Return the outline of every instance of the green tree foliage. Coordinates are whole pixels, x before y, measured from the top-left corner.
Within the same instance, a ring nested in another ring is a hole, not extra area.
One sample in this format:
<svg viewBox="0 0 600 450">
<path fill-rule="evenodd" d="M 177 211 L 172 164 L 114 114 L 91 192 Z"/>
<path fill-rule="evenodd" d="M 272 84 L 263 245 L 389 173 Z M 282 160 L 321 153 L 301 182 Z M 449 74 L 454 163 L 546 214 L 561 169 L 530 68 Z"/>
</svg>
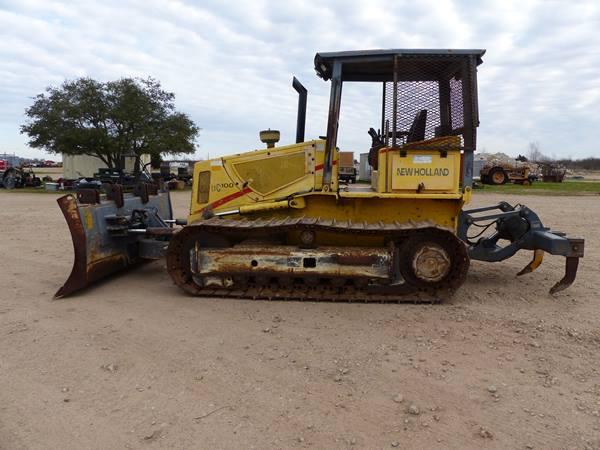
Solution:
<svg viewBox="0 0 600 450">
<path fill-rule="evenodd" d="M 60 87 L 48 87 L 45 92 L 35 97 L 33 105 L 26 109 L 27 122 L 21 128 L 21 133 L 28 134 L 30 146 L 43 149 L 51 153 L 61 153 L 73 155 L 88 155 L 98 157 L 110 168 L 122 168 L 123 156 L 136 156 L 135 166 L 138 171 L 141 154 L 148 154 L 155 160 L 164 154 L 185 153 L 194 153 L 194 142 L 200 130 L 187 115 L 175 110 L 173 93 L 164 91 L 157 80 L 125 78 L 104 83 L 88 78 L 65 81 Z"/>
</svg>

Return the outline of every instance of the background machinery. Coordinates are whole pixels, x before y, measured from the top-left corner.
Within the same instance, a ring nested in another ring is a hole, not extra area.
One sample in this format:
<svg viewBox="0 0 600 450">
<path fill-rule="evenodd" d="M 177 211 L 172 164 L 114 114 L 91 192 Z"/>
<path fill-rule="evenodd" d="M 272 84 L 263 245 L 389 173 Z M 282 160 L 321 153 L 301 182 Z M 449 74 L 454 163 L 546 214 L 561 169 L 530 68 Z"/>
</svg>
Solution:
<svg viewBox="0 0 600 450">
<path fill-rule="evenodd" d="M 547 162 L 540 163 L 543 182 L 558 183 L 562 183 L 565 177 L 566 173 L 566 168 L 554 163 Z"/>
<path fill-rule="evenodd" d="M 9 167 L 2 171 L 0 169 L 0 187 L 11 189 L 29 187 L 39 187 L 42 183 L 40 178 L 35 175 L 32 168 L 28 167 Z"/>
<path fill-rule="evenodd" d="M 316 54 L 315 67 L 318 76 L 331 83 L 326 139 L 304 140 L 306 89 L 294 78 L 294 87 L 300 95 L 296 143 L 275 147 L 275 139 L 262 149 L 195 163 L 189 217 L 184 221 L 173 220 L 168 193 L 141 183 L 130 196 L 115 184 L 103 200 L 95 189 L 58 199 L 73 236 L 75 259 L 72 274 L 56 296 L 65 296 L 140 260 L 166 257 L 167 269 L 175 283 L 189 294 L 204 296 L 361 301 L 440 300 L 458 288 L 466 280 L 470 259 L 501 261 L 524 249 L 534 251 L 534 259 L 520 274 L 530 272 L 539 266 L 544 252 L 567 257 L 565 277 L 551 288 L 554 293 L 572 284 L 584 246 L 583 239 L 568 238 L 543 226 L 536 214 L 525 206 L 512 206 L 506 203 L 465 211 L 464 206 L 472 196 L 472 169 L 478 123 L 477 70 L 485 50 L 374 50 Z M 372 142 L 369 159 L 373 168 L 371 184 L 338 185 L 339 154 L 336 147 L 343 84 L 351 82 L 377 82 L 382 88 L 381 122 L 369 130 Z"/>
<path fill-rule="evenodd" d="M 480 179 L 483 184 L 496 185 L 500 185 L 510 183 L 525 185 L 530 185 L 535 181 L 536 177 L 532 172 L 529 164 L 517 162 L 515 164 L 496 160 L 494 160 L 485 164 L 480 171 Z"/>
</svg>

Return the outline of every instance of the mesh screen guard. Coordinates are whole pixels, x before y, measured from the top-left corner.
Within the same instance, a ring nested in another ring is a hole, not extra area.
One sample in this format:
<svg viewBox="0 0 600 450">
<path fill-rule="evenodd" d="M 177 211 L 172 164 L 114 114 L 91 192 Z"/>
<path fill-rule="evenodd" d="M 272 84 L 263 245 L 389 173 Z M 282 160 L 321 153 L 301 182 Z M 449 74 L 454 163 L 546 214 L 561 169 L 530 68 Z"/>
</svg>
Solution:
<svg viewBox="0 0 600 450">
<path fill-rule="evenodd" d="M 472 183 L 473 152 L 476 148 L 476 130 L 479 124 L 477 101 L 477 66 L 481 64 L 485 49 L 381 49 L 318 53 L 315 56 L 315 72 L 324 80 L 331 80 L 331 87 L 324 161 L 323 184 L 329 184 L 331 177 L 334 150 L 336 146 L 342 90 L 342 84 L 346 82 L 377 82 L 383 85 L 381 136 L 372 135 L 374 148 L 381 145 L 400 147 L 408 143 L 415 143 L 423 140 L 453 136 L 461 137 L 459 147 L 463 151 L 461 177 L 463 187 L 469 187 Z M 443 138 L 436 142 L 450 142 Z"/>
<path fill-rule="evenodd" d="M 411 72 L 404 71 L 395 64 L 394 81 L 383 82 L 382 134 L 387 145 L 398 147 L 405 144 L 445 136 L 453 136 L 468 137 L 467 141 L 471 150 L 475 148 L 475 129 L 477 125 L 476 110 L 465 108 L 465 99 L 470 102 L 471 86 L 463 86 L 470 81 L 466 71 L 459 64 L 449 65 L 447 61 L 422 59 L 411 61 Z M 461 138 L 461 147 L 464 142 Z"/>
</svg>

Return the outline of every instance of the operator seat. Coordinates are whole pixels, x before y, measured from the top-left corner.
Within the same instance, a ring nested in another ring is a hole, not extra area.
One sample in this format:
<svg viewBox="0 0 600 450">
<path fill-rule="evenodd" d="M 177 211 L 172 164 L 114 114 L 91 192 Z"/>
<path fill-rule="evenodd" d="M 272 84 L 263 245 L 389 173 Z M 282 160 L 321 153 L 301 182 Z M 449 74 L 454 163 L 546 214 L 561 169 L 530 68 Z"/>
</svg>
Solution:
<svg viewBox="0 0 600 450">
<path fill-rule="evenodd" d="M 408 132 L 407 137 L 406 143 L 409 143 L 421 141 L 425 139 L 426 124 L 427 118 L 427 109 L 423 109 L 418 111 L 416 115 Z"/>
<path fill-rule="evenodd" d="M 406 143 L 410 143 L 414 142 L 423 141 L 425 137 L 427 117 L 427 109 L 422 109 L 417 112 L 415 116 L 408 132 L 404 131 L 397 131 L 396 136 L 406 136 Z M 385 147 L 385 144 L 372 127 L 369 132 L 369 134 L 372 138 L 372 145 L 370 151 L 369 149 L 368 161 L 374 170 L 378 170 L 378 153 L 381 148 Z M 388 138 L 393 136 L 390 131 Z"/>
</svg>

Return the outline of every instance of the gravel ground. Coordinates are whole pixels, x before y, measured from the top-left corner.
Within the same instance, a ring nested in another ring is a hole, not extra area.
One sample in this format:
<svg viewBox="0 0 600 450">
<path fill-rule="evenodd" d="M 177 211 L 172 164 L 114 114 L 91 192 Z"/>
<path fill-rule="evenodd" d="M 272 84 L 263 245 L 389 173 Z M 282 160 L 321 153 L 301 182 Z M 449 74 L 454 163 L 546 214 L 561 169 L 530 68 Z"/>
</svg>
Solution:
<svg viewBox="0 0 600 450">
<path fill-rule="evenodd" d="M 284 448 L 571 449 L 600 449 L 600 373 L 599 239 L 600 206 L 597 197 L 503 197 L 512 202 L 526 202 L 552 227 L 586 238 L 587 250 L 575 286 L 552 298 L 546 290 L 563 275 L 563 258 L 548 257 L 539 270 L 518 280 L 514 275 L 530 259 L 527 253 L 500 264 L 473 263 L 466 283 L 450 302 L 441 305 L 313 303 L 199 299 L 184 295 L 171 282 L 160 262 L 148 264 L 98 285 L 72 298 L 54 301 L 51 296 L 67 277 L 73 259 L 69 233 L 52 195 L 0 193 L 0 385 L 0 449 L 206 448 Z M 189 192 L 174 193 L 175 210 L 181 218 L 186 215 Z M 477 194 L 474 203 L 480 205 L 499 201 L 499 195 Z"/>
</svg>

